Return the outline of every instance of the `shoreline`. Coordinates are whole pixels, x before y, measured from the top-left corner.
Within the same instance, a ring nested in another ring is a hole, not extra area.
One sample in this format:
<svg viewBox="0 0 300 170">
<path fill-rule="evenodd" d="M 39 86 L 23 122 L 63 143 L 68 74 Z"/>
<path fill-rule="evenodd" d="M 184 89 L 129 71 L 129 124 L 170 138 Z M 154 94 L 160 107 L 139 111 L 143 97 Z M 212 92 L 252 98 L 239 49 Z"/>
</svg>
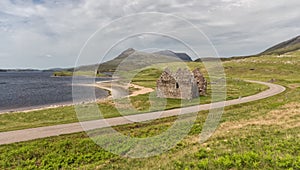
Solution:
<svg viewBox="0 0 300 170">
<path fill-rule="evenodd" d="M 23 107 L 8 109 L 0 110 L 0 115 L 5 114 L 21 113 L 25 113 L 35 111 L 37 111 L 49 109 L 53 109 L 61 107 L 73 106 L 76 104 L 72 102 L 74 101 L 72 100 L 70 101 L 68 101 L 55 103 L 40 105 L 33 106 Z M 108 92 L 108 95 L 97 99 L 96 102 L 98 102 L 104 100 L 105 100 L 111 95 L 109 90 L 100 88 L 100 89 L 104 90 Z M 97 87 L 96 85 L 95 87 Z"/>
<path fill-rule="evenodd" d="M 78 84 L 76 85 L 85 86 L 91 86 L 104 90 L 108 92 L 108 95 L 102 98 L 99 98 L 92 102 L 96 102 L 98 103 L 102 101 L 108 100 L 114 97 L 129 97 L 136 96 L 142 94 L 151 93 L 149 92 L 155 91 L 151 88 L 148 88 L 130 83 L 130 85 L 128 86 L 112 83 L 116 81 L 117 80 L 109 80 L 105 81 L 99 81 L 94 83 L 96 84 Z M 74 101 L 68 101 L 66 102 L 62 102 L 49 104 L 33 106 L 24 107 L 9 109 L 0 110 L 0 115 L 5 114 L 21 113 L 25 113 L 35 111 L 37 111 L 49 109 L 53 109 L 61 107 L 73 106 L 77 104 L 72 102 Z M 140 89 L 132 92 L 133 93 L 125 94 L 124 91 L 130 87 Z M 122 87 L 123 91 L 121 90 L 120 90 Z M 113 94 L 115 95 L 113 97 L 112 93 Z"/>
<path fill-rule="evenodd" d="M 25 113 L 33 111 L 36 111 L 49 109 L 61 107 L 71 106 L 74 105 L 73 102 L 61 102 L 59 103 L 48 104 L 42 105 L 32 106 L 16 108 L 10 109 L 0 110 L 0 115 L 3 114 L 22 113 L 21 112 Z"/>
</svg>

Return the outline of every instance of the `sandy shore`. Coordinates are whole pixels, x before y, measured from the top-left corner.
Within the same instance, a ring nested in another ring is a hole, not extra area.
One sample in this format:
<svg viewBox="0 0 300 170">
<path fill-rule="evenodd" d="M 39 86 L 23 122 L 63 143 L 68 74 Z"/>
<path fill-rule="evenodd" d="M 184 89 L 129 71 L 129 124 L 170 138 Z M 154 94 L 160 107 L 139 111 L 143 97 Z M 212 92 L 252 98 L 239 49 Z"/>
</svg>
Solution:
<svg viewBox="0 0 300 170">
<path fill-rule="evenodd" d="M 2 110 L 0 111 L 0 115 L 2 114 L 6 114 L 20 112 L 28 112 L 42 110 L 48 109 L 62 107 L 71 106 L 74 104 L 71 102 L 65 102 L 63 103 L 52 104 L 46 105 L 42 105 L 27 107 L 18 108 L 12 109 L 8 109 Z"/>
<path fill-rule="evenodd" d="M 152 92 L 155 91 L 151 88 L 148 88 L 141 86 L 133 84 L 126 84 L 128 85 L 121 84 L 115 81 L 105 81 L 97 82 L 94 84 L 80 84 L 80 86 L 91 86 L 99 88 L 105 90 L 109 91 L 109 96 L 108 96 L 104 98 L 98 99 L 94 102 L 99 102 L 107 100 L 114 98 L 119 98 L 135 96 Z M 60 103 L 54 104 L 44 105 L 28 107 L 12 109 L 2 110 L 0 110 L 0 114 L 5 114 L 21 112 L 28 112 L 49 109 L 61 107 L 72 106 L 75 104 L 71 101 L 69 102 Z M 128 88 L 132 88 L 136 89 L 133 92 L 129 92 Z"/>
<path fill-rule="evenodd" d="M 123 84 L 113 81 L 109 81 L 105 82 L 99 82 L 95 84 L 96 87 L 110 91 L 110 96 L 107 98 L 117 98 L 130 97 L 149 93 L 155 91 L 151 88 L 149 88 L 145 87 L 130 83 L 131 84 Z M 131 88 L 135 90 L 132 91 L 128 90 Z"/>
</svg>

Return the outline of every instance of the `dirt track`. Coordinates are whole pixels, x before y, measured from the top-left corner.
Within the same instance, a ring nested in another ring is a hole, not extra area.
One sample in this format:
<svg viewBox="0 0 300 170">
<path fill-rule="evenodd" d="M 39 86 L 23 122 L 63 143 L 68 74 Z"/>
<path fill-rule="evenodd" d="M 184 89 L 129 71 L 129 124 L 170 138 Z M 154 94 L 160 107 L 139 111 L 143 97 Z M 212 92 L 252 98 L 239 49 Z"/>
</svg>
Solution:
<svg viewBox="0 0 300 170">
<path fill-rule="evenodd" d="M 183 108 L 175 109 L 159 112 L 153 112 L 128 116 L 97 120 L 78 123 L 74 123 L 58 125 L 43 127 L 20 130 L 14 131 L 4 132 L 0 133 L 0 145 L 18 142 L 25 141 L 53 136 L 58 136 L 64 134 L 69 134 L 83 131 L 81 124 L 85 127 L 85 130 L 89 130 L 112 126 L 127 124 L 136 122 L 140 122 L 159 118 L 168 117 L 180 114 L 184 114 L 217 108 L 221 107 L 249 102 L 273 96 L 282 92 L 285 91 L 285 87 L 278 85 L 270 83 L 255 81 L 249 81 L 249 82 L 261 84 L 269 86 L 269 89 L 258 94 L 242 98 L 227 101 L 201 105 L 194 106 Z"/>
</svg>

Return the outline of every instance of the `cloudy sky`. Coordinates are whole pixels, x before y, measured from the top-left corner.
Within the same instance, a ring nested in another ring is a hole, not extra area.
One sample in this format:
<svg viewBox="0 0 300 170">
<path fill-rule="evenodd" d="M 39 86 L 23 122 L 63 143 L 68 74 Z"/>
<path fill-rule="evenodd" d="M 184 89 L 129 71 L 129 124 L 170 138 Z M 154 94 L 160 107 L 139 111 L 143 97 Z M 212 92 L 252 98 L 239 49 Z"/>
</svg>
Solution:
<svg viewBox="0 0 300 170">
<path fill-rule="evenodd" d="M 153 32 L 150 28 L 159 27 L 181 35 L 187 43 L 202 46 L 204 52 L 208 43 L 195 37 L 200 36 L 195 32 L 191 31 L 193 26 L 202 31 L 212 42 L 220 56 L 233 56 L 253 54 L 260 52 L 277 43 L 294 37 L 300 34 L 300 23 L 299 0 L 200 0 L 158 0 L 154 1 L 146 0 L 63 0 L 0 0 L 0 68 L 40 68 L 63 67 L 73 67 L 80 51 L 90 37 L 98 30 L 97 35 L 99 39 L 98 50 L 91 50 L 86 54 L 100 55 L 99 50 L 105 51 L 109 45 L 105 46 L 102 42 L 112 43 L 131 35 L 130 29 L 138 26 L 140 31 Z M 141 34 L 136 36 L 135 40 L 128 38 L 106 59 L 130 47 L 140 50 L 147 48 L 181 50 L 175 43 L 170 43 L 168 38 L 162 38 L 162 36 Z M 185 24 L 179 20 L 165 19 L 157 20 L 157 16 L 148 15 L 149 20 L 138 17 L 130 17 L 123 23 L 120 18 L 126 16 L 146 12 L 155 12 L 171 14 L 185 20 L 192 25 Z M 114 25 L 110 23 L 118 19 L 119 23 Z M 86 64 L 95 61 L 87 59 Z M 104 31 L 108 34 L 100 36 Z M 140 41 L 145 41 L 142 47 Z M 153 31 L 159 33 L 160 29 Z M 94 45 L 98 42 L 94 39 Z M 203 55 L 209 55 L 205 51 Z"/>
</svg>

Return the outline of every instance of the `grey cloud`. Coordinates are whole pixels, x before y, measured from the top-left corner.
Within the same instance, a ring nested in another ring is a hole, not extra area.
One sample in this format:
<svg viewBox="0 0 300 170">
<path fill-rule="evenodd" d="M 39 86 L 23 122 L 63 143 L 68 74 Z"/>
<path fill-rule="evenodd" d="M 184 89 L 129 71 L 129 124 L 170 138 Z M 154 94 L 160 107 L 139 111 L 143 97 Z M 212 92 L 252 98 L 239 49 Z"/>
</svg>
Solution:
<svg viewBox="0 0 300 170">
<path fill-rule="evenodd" d="M 173 14 L 187 20 L 203 31 L 211 40 L 216 47 L 221 56 L 247 55 L 259 52 L 276 43 L 298 35 L 300 31 L 299 23 L 300 15 L 298 8 L 300 4 L 300 1 L 296 0 L 285 1 L 281 0 L 204 0 L 200 1 L 196 0 L 172 0 L 168 1 L 162 0 L 153 1 L 145 0 L 113 0 L 109 1 L 89 0 L 68 0 L 64 1 L 52 0 L 44 1 L 41 3 L 35 3 L 31 1 L 14 0 L 16 1 L 2 0 L 0 3 L 0 43 L 1 57 L 0 68 L 15 67 L 33 67 L 40 68 L 57 67 L 57 61 L 59 61 L 59 66 L 73 66 L 75 62 L 80 49 L 88 38 L 98 29 L 121 17 L 141 12 L 159 12 Z M 192 35 L 190 32 L 191 26 L 175 21 L 162 19 L 154 21 L 149 18 L 144 18 L 144 24 L 140 28 L 146 29 L 151 26 L 156 26 L 162 30 L 168 30 L 176 33 L 188 40 L 189 43 L 205 47 L 207 42 L 196 38 L 202 35 Z M 136 29 L 132 26 L 137 22 L 133 18 L 131 25 L 115 26 L 106 30 L 117 34 L 108 36 L 106 42 L 109 43 L 116 41 L 119 36 L 125 35 L 131 29 Z M 183 48 L 167 42 L 161 38 L 155 37 L 147 42 L 149 47 L 174 50 Z M 136 48 L 145 48 L 138 44 L 144 41 L 141 40 L 124 43 L 117 48 L 111 57 L 129 46 Z M 92 60 L 87 60 L 87 63 L 92 62 Z M 44 57 L 48 55 L 52 57 Z"/>
</svg>

